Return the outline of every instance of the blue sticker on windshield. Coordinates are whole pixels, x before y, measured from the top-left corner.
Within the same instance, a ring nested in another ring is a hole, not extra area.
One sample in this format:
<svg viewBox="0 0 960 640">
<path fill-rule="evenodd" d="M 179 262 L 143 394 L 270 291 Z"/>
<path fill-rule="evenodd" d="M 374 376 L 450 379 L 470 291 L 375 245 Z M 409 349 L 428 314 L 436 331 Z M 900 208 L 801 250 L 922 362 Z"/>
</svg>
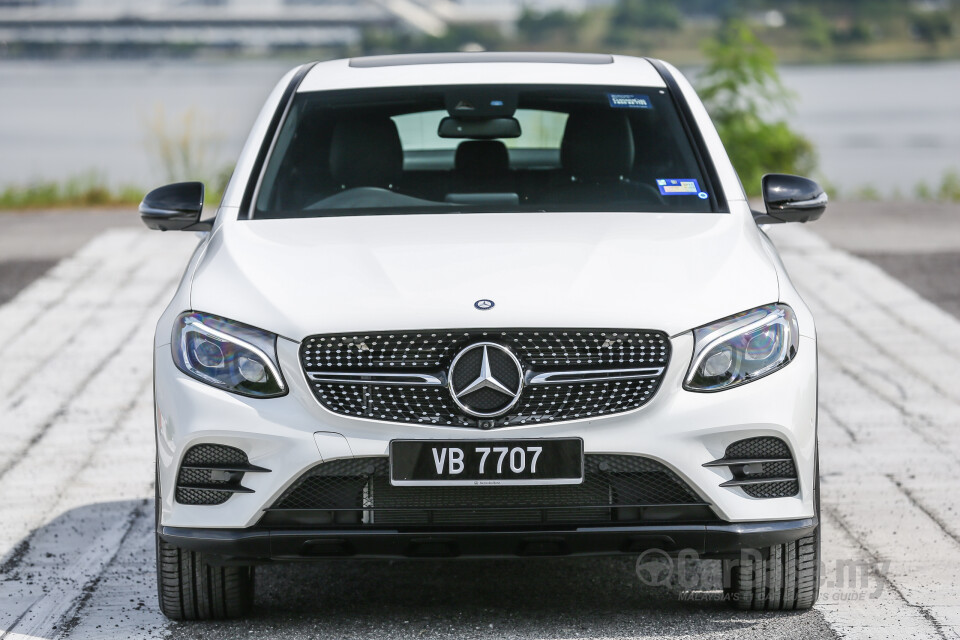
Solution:
<svg viewBox="0 0 960 640">
<path fill-rule="evenodd" d="M 661 195 L 668 196 L 696 195 L 702 199 L 708 197 L 706 193 L 702 192 L 696 179 L 657 179 L 656 181 Z"/>
<path fill-rule="evenodd" d="M 607 94 L 610 106 L 616 108 L 649 109 L 653 108 L 650 99 L 647 95 L 628 94 Z"/>
</svg>

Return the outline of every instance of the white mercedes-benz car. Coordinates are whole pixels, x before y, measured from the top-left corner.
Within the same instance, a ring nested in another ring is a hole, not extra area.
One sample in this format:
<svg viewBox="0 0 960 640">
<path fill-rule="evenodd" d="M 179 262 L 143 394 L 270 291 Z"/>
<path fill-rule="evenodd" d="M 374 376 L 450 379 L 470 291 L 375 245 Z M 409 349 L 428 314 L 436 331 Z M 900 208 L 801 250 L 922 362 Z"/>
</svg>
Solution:
<svg viewBox="0 0 960 640">
<path fill-rule="evenodd" d="M 182 182 L 150 192 L 139 209 L 151 229 L 200 231 L 203 237 L 156 329 L 155 350 L 157 555 L 160 607 L 172 619 L 207 619 L 240 616 L 252 603 L 254 564 L 331 558 L 471 558 L 692 552 L 723 561 L 726 597 L 743 609 L 800 609 L 812 606 L 818 593 L 817 345 L 814 321 L 761 225 L 817 219 L 828 201 L 816 182 L 775 173 L 763 178 L 764 212 L 753 212 L 710 118 L 686 78 L 659 60 L 593 54 L 465 53 L 354 58 L 300 66 L 281 79 L 257 119 L 215 216 L 203 218 L 203 184 Z"/>
</svg>

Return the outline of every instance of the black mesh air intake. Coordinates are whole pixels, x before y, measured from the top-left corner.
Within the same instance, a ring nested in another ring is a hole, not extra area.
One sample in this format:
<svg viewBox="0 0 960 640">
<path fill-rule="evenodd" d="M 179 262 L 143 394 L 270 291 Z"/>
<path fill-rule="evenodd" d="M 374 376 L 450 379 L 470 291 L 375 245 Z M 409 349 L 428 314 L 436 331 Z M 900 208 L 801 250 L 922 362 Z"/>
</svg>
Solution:
<svg viewBox="0 0 960 640">
<path fill-rule="evenodd" d="M 320 464 L 307 472 L 276 500 L 267 519 L 277 522 L 277 512 L 304 512 L 311 524 L 338 526 L 484 526 L 564 524 L 607 524 L 655 517 L 656 507 L 674 508 L 673 514 L 682 513 L 710 516 L 711 512 L 693 490 L 673 472 L 659 462 L 638 456 L 587 454 L 585 458 L 585 480 L 579 485 L 468 486 L 393 486 L 390 482 L 388 457 L 372 457 L 342 459 Z"/>
<path fill-rule="evenodd" d="M 799 485 L 795 464 L 788 445 L 781 438 L 766 436 L 740 440 L 728 446 L 723 459 L 716 462 L 730 461 L 729 467 L 734 476 L 734 481 L 750 482 L 750 484 L 736 484 L 748 495 L 755 498 L 791 497 L 799 494 Z M 737 460 L 756 460 L 750 464 L 731 464 Z"/>
<path fill-rule="evenodd" d="M 175 498 L 178 503 L 189 505 L 216 505 L 224 503 L 235 493 L 246 493 L 251 491 L 240 484 L 246 472 L 263 472 L 268 470 L 250 465 L 246 454 L 238 448 L 215 444 L 203 444 L 193 446 L 184 454 L 177 478 Z"/>
</svg>

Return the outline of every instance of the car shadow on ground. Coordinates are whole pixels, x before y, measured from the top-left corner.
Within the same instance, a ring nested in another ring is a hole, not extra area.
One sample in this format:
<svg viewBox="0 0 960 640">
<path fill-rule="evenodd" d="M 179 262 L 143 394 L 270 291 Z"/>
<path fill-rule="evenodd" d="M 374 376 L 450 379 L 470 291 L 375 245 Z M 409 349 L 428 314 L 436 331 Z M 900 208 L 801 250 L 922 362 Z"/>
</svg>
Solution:
<svg viewBox="0 0 960 640">
<path fill-rule="evenodd" d="M 167 622 L 160 613 L 156 599 L 153 514 L 153 500 L 133 500 L 89 504 L 62 513 L 21 541 L 0 562 L 0 634 L 42 596 L 73 600 L 49 629 L 30 628 L 36 638 L 95 637 L 103 624 L 125 637 L 220 638 L 403 638 L 420 637 L 487 638 L 539 638 L 677 636 L 759 638 L 834 637 L 818 612 L 774 613 L 736 611 L 723 601 L 718 560 L 679 566 L 674 562 L 668 576 L 656 569 L 643 580 L 637 573 L 637 557 L 553 558 L 498 560 L 424 560 L 390 561 L 334 559 L 314 563 L 265 565 L 257 567 L 257 593 L 253 609 L 241 620 L 206 622 Z"/>
<path fill-rule="evenodd" d="M 832 637 L 821 616 L 812 612 L 782 614 L 734 611 L 722 598 L 719 561 L 706 561 L 674 571 L 667 579 L 660 575 L 655 586 L 645 585 L 636 572 L 637 556 L 611 558 L 547 558 L 510 560 L 398 561 L 329 560 L 314 564 L 259 566 L 256 603 L 248 619 L 213 625 L 177 624 L 174 637 L 195 637 L 199 634 L 202 638 L 235 638 L 244 635 L 267 636 L 357 638 L 459 637 L 538 638 L 676 636 L 716 633 L 717 637 Z"/>
</svg>

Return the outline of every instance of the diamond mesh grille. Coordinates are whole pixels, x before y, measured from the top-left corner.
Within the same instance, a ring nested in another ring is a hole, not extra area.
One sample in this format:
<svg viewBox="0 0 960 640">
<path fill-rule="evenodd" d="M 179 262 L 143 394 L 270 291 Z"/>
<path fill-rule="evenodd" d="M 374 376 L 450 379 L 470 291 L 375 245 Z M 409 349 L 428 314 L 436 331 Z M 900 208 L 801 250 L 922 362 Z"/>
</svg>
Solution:
<svg viewBox="0 0 960 640">
<path fill-rule="evenodd" d="M 200 444 L 192 447 L 185 453 L 182 463 L 186 465 L 217 464 L 244 464 L 248 462 L 246 454 L 240 449 L 223 445 L 211 444 Z"/>
<path fill-rule="evenodd" d="M 608 523 L 623 518 L 617 508 L 645 505 L 698 505 L 704 503 L 674 472 L 658 462 L 637 456 L 589 455 L 585 456 L 585 480 L 579 485 L 461 486 L 394 486 L 390 485 L 388 457 L 376 457 L 344 459 L 320 464 L 304 474 L 274 504 L 272 510 L 345 510 L 358 512 L 354 522 L 385 525 L 416 524 L 476 524 L 495 525 L 554 522 Z M 348 520 L 341 514 L 330 519 L 341 523 Z"/>
<path fill-rule="evenodd" d="M 753 473 L 750 477 L 761 478 L 796 478 L 796 472 L 793 462 L 766 462 L 761 464 L 761 469 L 760 473 Z"/>
<path fill-rule="evenodd" d="M 775 437 L 756 437 L 738 441 L 728 446 L 725 452 L 725 457 L 730 458 L 787 458 L 791 456 L 788 446 L 783 440 Z"/>
<path fill-rule="evenodd" d="M 459 411 L 453 402 L 447 389 L 442 387 L 413 387 L 314 383 L 314 390 L 323 405 L 332 411 L 348 415 L 384 420 L 460 426 L 472 426 L 474 422 Z"/>
<path fill-rule="evenodd" d="M 481 341 L 493 341 L 510 348 L 525 367 L 544 372 L 627 368 L 666 367 L 670 357 L 670 342 L 664 332 L 641 330 L 490 330 L 397 332 L 311 336 L 304 340 L 299 352 L 305 372 L 419 372 L 442 376 L 448 369 L 454 356 L 470 344 Z M 400 422 L 476 427 L 477 421 L 463 413 L 453 402 L 447 389 L 439 386 L 396 386 L 339 382 L 312 382 L 311 386 L 318 400 L 329 410 L 346 415 Z M 593 417 L 637 409 L 652 398 L 662 377 L 615 382 L 569 383 L 525 387 L 517 406 L 496 422 L 498 426 Z M 486 399 L 479 397 L 464 398 L 479 407 L 502 401 L 501 397 Z M 478 351 L 465 353 L 464 358 L 479 358 Z M 453 382 L 461 387 L 470 381 L 458 379 Z"/>
<path fill-rule="evenodd" d="M 747 485 L 741 487 L 747 495 L 758 498 L 790 497 L 799 493 L 796 469 L 788 445 L 781 438 L 771 437 L 757 437 L 738 441 L 728 446 L 725 452 L 725 458 L 789 458 L 789 461 L 773 462 L 764 462 L 760 464 L 760 470 L 746 476 L 741 473 L 739 476 L 737 467 L 732 467 L 735 477 L 748 477 L 757 479 L 770 478 L 795 478 L 793 481 Z"/>
<path fill-rule="evenodd" d="M 759 498 L 789 497 L 796 495 L 799 491 L 799 484 L 794 480 L 789 482 L 783 482 L 753 485 L 743 487 L 747 494 L 752 497 Z"/>
<path fill-rule="evenodd" d="M 641 379 L 598 383 L 547 385 L 527 388 L 517 410 L 506 419 L 505 424 L 512 425 L 591 417 L 631 410 L 644 404 L 653 396 L 661 379 Z"/>
<path fill-rule="evenodd" d="M 601 329 L 585 330 L 543 329 L 527 330 L 418 331 L 367 333 L 311 336 L 304 340 L 300 355 L 307 370 L 343 370 L 397 368 L 421 368 L 432 369 L 446 367 L 457 352 L 472 342 L 482 340 L 496 341 L 511 348 L 522 361 L 531 366 L 557 366 L 576 367 L 585 365 L 604 366 L 664 366 L 669 358 L 669 340 L 664 332 L 649 330 L 634 331 Z"/>
</svg>

